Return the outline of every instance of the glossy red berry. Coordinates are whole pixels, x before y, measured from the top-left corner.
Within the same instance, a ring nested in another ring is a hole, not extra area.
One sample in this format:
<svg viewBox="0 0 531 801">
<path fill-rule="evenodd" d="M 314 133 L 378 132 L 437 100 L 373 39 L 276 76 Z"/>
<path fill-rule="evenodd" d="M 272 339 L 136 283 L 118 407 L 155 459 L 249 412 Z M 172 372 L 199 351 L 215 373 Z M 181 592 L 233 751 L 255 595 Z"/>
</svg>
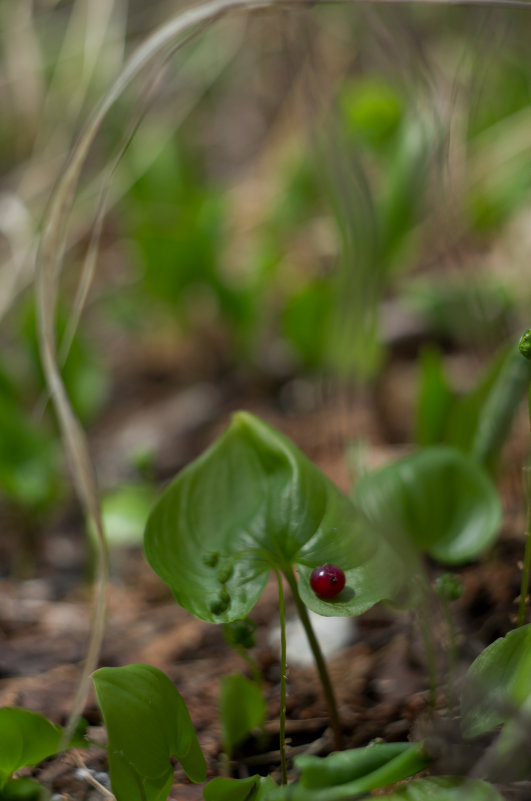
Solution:
<svg viewBox="0 0 531 801">
<path fill-rule="evenodd" d="M 345 585 L 345 576 L 343 571 L 339 567 L 329 564 L 325 564 L 314 569 L 310 577 L 310 585 L 315 594 L 320 598 L 327 599 L 333 598 L 341 592 Z"/>
</svg>

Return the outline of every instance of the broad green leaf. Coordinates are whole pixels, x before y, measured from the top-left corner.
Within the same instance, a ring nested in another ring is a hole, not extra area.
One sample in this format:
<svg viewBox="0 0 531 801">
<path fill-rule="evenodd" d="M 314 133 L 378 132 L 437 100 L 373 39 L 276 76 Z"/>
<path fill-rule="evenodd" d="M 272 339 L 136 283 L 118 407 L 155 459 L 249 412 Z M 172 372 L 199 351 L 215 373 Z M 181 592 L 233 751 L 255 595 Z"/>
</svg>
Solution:
<svg viewBox="0 0 531 801">
<path fill-rule="evenodd" d="M 383 468 L 363 476 L 356 486 L 355 499 L 366 514 L 375 531 L 387 537 L 399 549 L 409 542 L 416 551 L 427 551 L 434 559 L 447 564 L 459 564 L 476 558 L 495 540 L 501 519 L 501 505 L 494 485 L 485 471 L 474 458 L 449 447 L 434 446 L 405 457 Z"/>
<path fill-rule="evenodd" d="M 161 671 L 149 665 L 137 664 L 116 668 L 101 668 L 92 675 L 97 697 L 108 733 L 109 766 L 113 791 L 118 801 L 165 801 L 170 791 L 173 780 L 173 769 L 170 758 L 176 756 L 189 778 L 195 782 L 203 781 L 206 774 L 206 766 L 191 719 L 182 698 L 169 678 Z"/>
<path fill-rule="evenodd" d="M 13 772 L 23 767 L 35 765 L 58 751 L 60 747 L 63 730 L 43 716 L 33 711 L 17 707 L 5 707 L 0 709 L 0 787 L 2 787 Z"/>
<path fill-rule="evenodd" d="M 365 563 L 376 550 L 376 543 L 363 518 L 346 496 L 282 434 L 249 413 L 235 413 L 229 427 L 209 449 L 180 473 L 163 493 L 148 519 L 144 542 L 146 557 L 155 571 L 171 588 L 178 603 L 196 616 L 214 622 L 226 622 L 245 617 L 260 596 L 272 567 L 289 573 L 293 566 L 312 567 L 329 562 L 347 570 Z"/>
<path fill-rule="evenodd" d="M 482 651 L 470 667 L 467 676 L 461 702 L 463 731 L 466 737 L 473 737 L 483 734 L 498 725 L 510 720 L 531 698 L 531 623 L 511 631 L 504 637 L 498 639 Z"/>
<path fill-rule="evenodd" d="M 254 683 L 241 674 L 234 674 L 222 678 L 220 692 L 220 712 L 222 727 L 222 738 L 225 750 L 230 754 L 233 748 L 241 742 L 255 729 L 263 725 L 266 712 L 266 705 L 264 696 L 260 688 Z"/>
<path fill-rule="evenodd" d="M 414 775 L 427 767 L 431 759 L 424 750 L 422 743 L 403 743 L 401 744 L 379 744 L 342 753 L 334 753 L 325 758 L 309 757 L 298 757 L 295 764 L 302 770 L 301 782 L 274 790 L 267 797 L 267 801 L 347 801 Z"/>
<path fill-rule="evenodd" d="M 479 780 L 470 779 L 463 777 L 443 776 L 441 777 L 429 777 L 412 781 L 404 788 L 386 796 L 386 801 L 503 801 L 503 797 L 498 792 L 492 784 Z"/>
<path fill-rule="evenodd" d="M 203 796 L 206 801 L 252 801 L 267 801 L 269 798 L 269 792 L 278 786 L 271 777 L 263 777 L 256 775 L 245 779 L 215 778 L 206 785 L 203 790 Z"/>
</svg>

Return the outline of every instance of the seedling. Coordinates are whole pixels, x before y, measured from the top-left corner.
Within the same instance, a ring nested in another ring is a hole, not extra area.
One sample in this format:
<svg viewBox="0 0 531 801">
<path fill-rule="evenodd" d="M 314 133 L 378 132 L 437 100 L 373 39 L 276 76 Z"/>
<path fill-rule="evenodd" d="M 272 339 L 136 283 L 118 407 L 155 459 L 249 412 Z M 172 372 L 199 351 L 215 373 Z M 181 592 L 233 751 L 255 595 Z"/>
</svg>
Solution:
<svg viewBox="0 0 531 801">
<path fill-rule="evenodd" d="M 190 779 L 195 782 L 205 781 L 206 766 L 189 713 L 182 698 L 169 678 L 161 671 L 149 665 L 137 664 L 118 668 L 101 668 L 92 675 L 97 698 L 102 712 L 109 739 L 108 751 L 109 767 L 113 791 L 117 801 L 157 801 L 168 797 L 173 781 L 173 766 L 170 759 L 175 756 Z"/>
<path fill-rule="evenodd" d="M 336 742 L 339 747 L 341 731 L 334 695 L 324 660 L 307 614 L 306 606 L 329 615 L 352 614 L 360 603 L 370 603 L 359 576 L 332 599 L 317 598 L 310 588 L 310 576 L 315 567 L 324 563 L 341 564 L 345 570 L 355 570 L 377 552 L 374 540 L 367 535 L 364 520 L 349 500 L 283 435 L 251 415 L 243 412 L 235 415 L 228 429 L 202 456 L 182 471 L 164 492 L 148 520 L 145 537 L 145 553 L 152 567 L 170 586 L 178 603 L 202 619 L 217 623 L 234 621 L 247 615 L 262 593 L 271 570 L 277 575 L 282 629 L 284 605 L 281 573 L 289 585 L 315 657 L 329 709 Z M 283 697 L 285 690 L 285 671 L 281 667 Z M 285 662 L 285 634 L 281 637 L 283 658 Z M 299 574 L 299 582 L 295 579 L 294 566 Z M 304 603 L 299 594 L 299 587 L 304 594 Z"/>
<path fill-rule="evenodd" d="M 430 448 L 361 478 L 352 503 L 282 434 L 246 412 L 237 413 L 226 431 L 204 454 L 182 471 L 165 490 L 148 519 L 144 543 L 147 561 L 171 588 L 178 603 L 203 620 L 228 623 L 246 616 L 258 599 L 272 570 L 277 578 L 281 627 L 281 709 L 280 732 L 282 777 L 285 783 L 287 774 L 284 749 L 286 652 L 282 574 L 288 583 L 315 658 L 329 710 L 337 748 L 340 743 L 341 730 L 333 691 L 323 656 L 310 622 L 307 607 L 323 615 L 356 615 L 385 598 L 396 598 L 409 577 L 419 572 L 418 554 L 424 550 L 447 564 L 455 564 L 476 557 L 496 536 L 501 513 L 498 497 L 488 475 L 474 459 L 449 448 Z"/>
</svg>

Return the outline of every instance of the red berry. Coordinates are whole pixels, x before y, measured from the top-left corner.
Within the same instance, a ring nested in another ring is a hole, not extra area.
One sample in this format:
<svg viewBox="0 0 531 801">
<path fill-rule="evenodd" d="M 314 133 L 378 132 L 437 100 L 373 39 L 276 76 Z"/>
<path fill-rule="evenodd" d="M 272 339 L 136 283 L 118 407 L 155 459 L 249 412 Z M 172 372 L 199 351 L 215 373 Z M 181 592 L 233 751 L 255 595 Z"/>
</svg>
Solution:
<svg viewBox="0 0 531 801">
<path fill-rule="evenodd" d="M 314 569 L 310 577 L 310 585 L 315 594 L 320 598 L 327 599 L 335 597 L 343 590 L 345 583 L 345 577 L 344 573 L 339 567 L 329 564 L 325 564 Z"/>
</svg>

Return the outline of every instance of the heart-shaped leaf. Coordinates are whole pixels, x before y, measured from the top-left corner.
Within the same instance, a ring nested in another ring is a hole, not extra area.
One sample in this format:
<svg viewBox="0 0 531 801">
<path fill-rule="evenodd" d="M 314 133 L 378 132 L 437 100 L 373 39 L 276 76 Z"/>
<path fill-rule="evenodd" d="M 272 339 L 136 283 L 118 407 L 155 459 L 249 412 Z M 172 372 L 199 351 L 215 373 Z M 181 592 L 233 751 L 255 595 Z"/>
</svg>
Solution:
<svg viewBox="0 0 531 801">
<path fill-rule="evenodd" d="M 118 801 L 166 801 L 173 782 L 173 768 L 170 759 L 173 755 L 178 758 L 188 777 L 195 782 L 205 781 L 206 766 L 189 713 L 182 698 L 171 681 L 162 671 L 144 663 L 115 668 L 101 668 L 93 674 L 94 687 L 108 733 L 109 767 L 113 791 Z"/>
<path fill-rule="evenodd" d="M 408 544 L 413 553 L 426 550 L 432 557 L 445 564 L 458 564 L 474 559 L 495 540 L 501 520 L 501 505 L 494 485 L 486 472 L 473 457 L 464 454 L 453 448 L 442 446 L 426 448 L 362 477 L 356 488 L 355 499 L 373 524 L 374 530 L 387 537 L 400 553 L 407 552 Z"/>
<path fill-rule="evenodd" d="M 375 538 L 368 530 L 364 519 L 345 495 L 282 434 L 249 413 L 236 413 L 228 428 L 206 452 L 181 472 L 163 493 L 148 519 L 144 542 L 146 557 L 155 571 L 171 588 L 178 603 L 199 618 L 214 622 L 226 622 L 245 617 L 259 598 L 272 567 L 288 573 L 294 564 L 302 570 L 329 562 L 347 570 L 364 564 L 376 550 Z M 351 614 L 347 604 L 339 614 Z M 355 598 L 347 589 L 344 598 Z"/>
<path fill-rule="evenodd" d="M 404 788 L 386 796 L 386 801 L 505 801 L 499 793 L 494 786 L 486 782 L 458 776 L 441 776 L 418 779 L 411 782 Z"/>
<path fill-rule="evenodd" d="M 17 707 L 0 708 L 0 787 L 2 787 L 13 772 L 25 766 L 35 765 L 58 751 L 61 745 L 63 730 L 43 716 L 33 711 Z"/>
</svg>

